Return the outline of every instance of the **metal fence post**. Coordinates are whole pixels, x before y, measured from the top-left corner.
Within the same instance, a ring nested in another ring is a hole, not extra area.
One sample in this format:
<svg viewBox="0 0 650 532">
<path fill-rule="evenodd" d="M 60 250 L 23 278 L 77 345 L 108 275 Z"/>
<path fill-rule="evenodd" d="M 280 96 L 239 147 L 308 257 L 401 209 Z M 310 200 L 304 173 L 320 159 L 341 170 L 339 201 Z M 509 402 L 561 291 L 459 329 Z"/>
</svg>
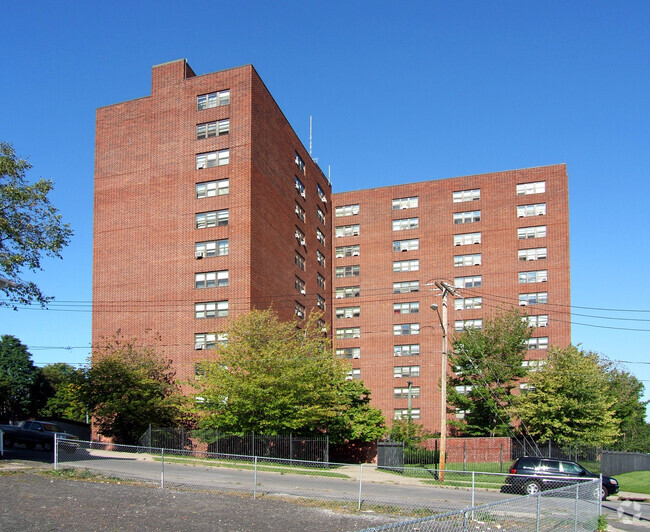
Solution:
<svg viewBox="0 0 650 532">
<path fill-rule="evenodd" d="M 254 499 L 256 499 L 257 479 L 257 465 L 258 463 L 257 456 L 254 456 L 254 486 L 253 493 Z"/>
<path fill-rule="evenodd" d="M 599 483 L 596 490 L 598 502 L 597 506 L 598 510 L 598 516 L 602 515 L 602 498 L 601 494 L 602 488 L 603 478 L 602 471 L 599 475 Z"/>
<path fill-rule="evenodd" d="M 537 496 L 537 500 L 536 519 L 536 532 L 540 532 L 541 509 L 541 491 Z"/>
<path fill-rule="evenodd" d="M 503 473 L 503 443 L 501 443 L 500 446 L 500 473 Z"/>
<path fill-rule="evenodd" d="M 164 488 L 164 448 L 161 448 L 161 473 L 160 486 L 163 490 Z"/>
<path fill-rule="evenodd" d="M 360 464 L 359 486 L 358 499 L 358 511 L 362 510 L 361 509 L 362 499 L 362 492 L 363 472 L 363 464 Z"/>
<path fill-rule="evenodd" d="M 575 498 L 574 519 L 574 532 L 577 532 L 578 528 L 578 515 L 579 493 L 579 484 L 575 484 Z"/>
<path fill-rule="evenodd" d="M 475 471 L 472 471 L 472 484 L 471 505 L 473 509 L 475 505 Z M 472 508 L 472 520 L 474 520 L 474 511 Z"/>
<path fill-rule="evenodd" d="M 55 432 L 54 437 L 54 470 L 58 470 L 58 446 L 59 438 L 58 440 L 57 435 Z M 1 439 L 2 435 L 0 432 L 0 437 Z"/>
</svg>

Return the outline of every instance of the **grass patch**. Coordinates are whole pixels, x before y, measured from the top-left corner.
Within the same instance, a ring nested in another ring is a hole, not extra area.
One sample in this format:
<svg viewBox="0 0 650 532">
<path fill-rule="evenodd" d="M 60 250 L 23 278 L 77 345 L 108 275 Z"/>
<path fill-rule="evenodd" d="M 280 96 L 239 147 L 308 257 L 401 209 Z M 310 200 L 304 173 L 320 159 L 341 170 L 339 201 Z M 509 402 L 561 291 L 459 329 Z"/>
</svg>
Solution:
<svg viewBox="0 0 650 532">
<path fill-rule="evenodd" d="M 128 481 L 121 478 L 110 476 L 106 476 L 86 469 L 70 468 L 61 468 L 54 470 L 44 470 L 39 473 L 45 476 L 48 476 L 67 479 L 106 483 L 113 483 L 117 484 L 124 483 L 141 484 L 134 481 Z"/>
<path fill-rule="evenodd" d="M 620 490 L 630 492 L 646 494 L 650 494 L 650 471 L 637 471 L 633 472 L 614 475 L 616 479 L 619 482 Z"/>
<path fill-rule="evenodd" d="M 166 456 L 164 460 L 167 463 L 179 463 L 189 465 L 198 465 L 212 467 L 216 467 L 245 470 L 252 470 L 256 468 L 252 462 L 228 461 L 213 459 L 188 458 L 176 457 L 171 458 Z M 257 471 L 280 473 L 278 474 L 294 474 L 308 476 L 314 476 L 340 478 L 350 478 L 347 474 L 340 473 L 318 469 L 305 469 L 292 466 L 270 465 L 258 462 Z M 154 461 L 161 461 L 161 457 L 154 457 Z"/>
</svg>

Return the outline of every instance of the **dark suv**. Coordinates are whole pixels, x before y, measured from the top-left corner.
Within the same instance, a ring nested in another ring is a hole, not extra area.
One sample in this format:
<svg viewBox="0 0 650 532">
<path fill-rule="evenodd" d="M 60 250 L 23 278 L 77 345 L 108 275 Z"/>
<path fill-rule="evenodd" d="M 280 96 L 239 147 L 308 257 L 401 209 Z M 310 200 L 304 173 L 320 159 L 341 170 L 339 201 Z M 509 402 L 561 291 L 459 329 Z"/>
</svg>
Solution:
<svg viewBox="0 0 650 532">
<path fill-rule="evenodd" d="M 517 459 L 512 465 L 502 491 L 529 494 L 535 494 L 542 490 L 557 488 L 578 482 L 582 479 L 589 478 L 596 478 L 600 477 L 574 462 L 549 458 L 529 457 L 523 457 Z M 604 501 L 607 496 L 619 492 L 619 486 L 616 479 L 602 475 L 601 497 Z"/>
</svg>

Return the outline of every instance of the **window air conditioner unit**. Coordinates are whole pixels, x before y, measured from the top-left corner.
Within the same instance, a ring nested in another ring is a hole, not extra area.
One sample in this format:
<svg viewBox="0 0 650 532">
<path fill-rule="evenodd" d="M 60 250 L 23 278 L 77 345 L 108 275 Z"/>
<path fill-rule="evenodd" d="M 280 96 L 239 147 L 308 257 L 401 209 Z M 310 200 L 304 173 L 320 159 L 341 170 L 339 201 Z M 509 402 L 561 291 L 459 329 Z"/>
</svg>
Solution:
<svg viewBox="0 0 650 532">
<path fill-rule="evenodd" d="M 406 209 L 409 207 L 406 205 L 404 205 L 400 207 L 402 210 Z"/>
<path fill-rule="evenodd" d="M 306 290 L 304 289 L 300 289 L 300 293 L 303 295 L 307 294 L 306 293 Z"/>
<path fill-rule="evenodd" d="M 337 299 L 344 298 L 344 295 L 342 294 L 336 294 L 335 298 Z"/>
<path fill-rule="evenodd" d="M 323 203 L 327 203 L 327 199 L 324 197 L 320 198 L 322 199 Z"/>
<path fill-rule="evenodd" d="M 296 206 L 295 208 L 295 212 L 298 216 L 300 214 L 300 210 L 298 206 Z"/>
<path fill-rule="evenodd" d="M 299 311 L 295 313 L 297 314 L 296 315 L 300 318 L 304 318 L 304 313 Z"/>
<path fill-rule="evenodd" d="M 295 183 L 295 188 L 298 190 L 300 190 L 301 187 L 300 186 L 298 183 Z"/>
<path fill-rule="evenodd" d="M 358 256 L 361 254 L 357 251 L 353 252 L 352 253 L 353 258 L 354 256 Z"/>
<path fill-rule="evenodd" d="M 300 240 L 301 238 L 301 237 L 300 233 L 296 231 L 295 234 L 295 238 Z"/>
<path fill-rule="evenodd" d="M 526 216 L 523 214 L 518 214 L 518 218 L 521 218 Z"/>
<path fill-rule="evenodd" d="M 205 344 L 200 343 L 196 343 L 198 344 L 195 344 L 195 350 L 203 350 L 205 346 Z"/>
<path fill-rule="evenodd" d="M 205 257 L 205 252 L 203 251 L 196 251 L 195 254 L 195 259 L 201 259 Z"/>
<path fill-rule="evenodd" d="M 547 323 L 541 323 L 543 324 L 539 324 L 538 327 L 547 327 Z"/>
<path fill-rule="evenodd" d="M 352 338 L 360 338 L 360 335 L 358 334 L 353 334 Z"/>
<path fill-rule="evenodd" d="M 520 301 L 519 304 L 521 306 L 527 306 L 528 303 L 525 301 Z"/>
<path fill-rule="evenodd" d="M 305 200 L 306 198 L 306 196 L 305 191 L 301 191 L 300 194 Z"/>
<path fill-rule="evenodd" d="M 457 242 L 453 245 L 457 246 L 461 246 L 461 242 Z"/>
<path fill-rule="evenodd" d="M 360 359 L 360 354 L 354 354 L 352 358 L 355 359 Z"/>
<path fill-rule="evenodd" d="M 346 376 L 346 379 L 344 380 L 348 381 L 353 380 L 353 377 L 351 376 Z"/>
<path fill-rule="evenodd" d="M 306 246 L 306 242 L 305 239 L 301 239 L 303 240 L 300 240 L 300 245 L 302 246 Z"/>
</svg>

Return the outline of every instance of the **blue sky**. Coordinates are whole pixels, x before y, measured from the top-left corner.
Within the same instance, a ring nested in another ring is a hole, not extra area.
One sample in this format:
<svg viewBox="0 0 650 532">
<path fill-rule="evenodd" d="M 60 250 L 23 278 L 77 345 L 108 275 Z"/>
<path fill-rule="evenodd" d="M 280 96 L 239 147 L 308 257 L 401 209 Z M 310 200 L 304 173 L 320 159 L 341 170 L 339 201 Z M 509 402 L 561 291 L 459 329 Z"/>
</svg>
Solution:
<svg viewBox="0 0 650 532">
<path fill-rule="evenodd" d="M 325 171 L 330 167 L 334 192 L 566 162 L 570 193 L 573 342 L 619 362 L 644 382 L 650 400 L 650 284 L 643 281 L 649 269 L 648 225 L 650 110 L 650 3 L 645 1 L 449 2 L 330 1 L 326 2 L 245 1 L 228 3 L 152 1 L 126 2 L 22 1 L 2 4 L 0 139 L 8 141 L 34 165 L 30 178 L 49 177 L 56 183 L 52 199 L 76 233 L 61 261 L 47 260 L 35 279 L 56 301 L 49 310 L 0 308 L 0 334 L 12 334 L 28 345 L 36 363 L 85 362 L 90 350 L 93 180 L 95 108 L 150 94 L 152 65 L 185 57 L 198 75 L 252 62 L 306 147 L 309 142 L 309 115 L 313 116 L 313 153 Z"/>
</svg>

